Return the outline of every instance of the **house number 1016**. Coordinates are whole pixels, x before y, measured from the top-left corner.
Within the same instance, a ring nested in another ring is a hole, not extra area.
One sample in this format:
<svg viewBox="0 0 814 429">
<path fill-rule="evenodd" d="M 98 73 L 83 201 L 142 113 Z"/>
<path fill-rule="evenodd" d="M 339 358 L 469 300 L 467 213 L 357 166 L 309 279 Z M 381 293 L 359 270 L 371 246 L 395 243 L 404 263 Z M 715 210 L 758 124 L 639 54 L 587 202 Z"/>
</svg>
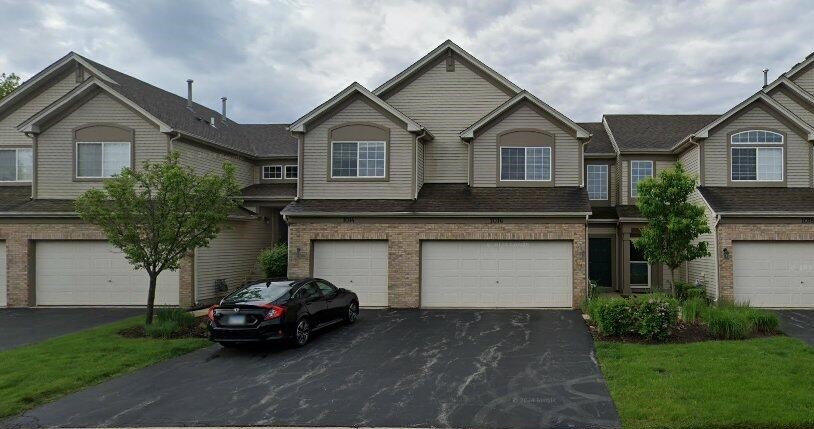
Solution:
<svg viewBox="0 0 814 429">
<path fill-rule="evenodd" d="M 494 224 L 498 224 L 503 223 L 503 219 L 501 218 L 490 218 L 490 223 Z"/>
</svg>

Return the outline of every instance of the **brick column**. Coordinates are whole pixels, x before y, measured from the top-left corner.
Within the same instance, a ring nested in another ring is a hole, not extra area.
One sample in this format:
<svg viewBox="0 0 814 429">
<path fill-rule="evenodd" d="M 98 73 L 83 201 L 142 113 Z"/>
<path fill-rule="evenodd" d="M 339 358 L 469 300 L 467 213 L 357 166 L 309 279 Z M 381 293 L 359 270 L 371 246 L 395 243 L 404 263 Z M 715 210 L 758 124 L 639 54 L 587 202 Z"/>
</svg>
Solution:
<svg viewBox="0 0 814 429">
<path fill-rule="evenodd" d="M 311 276 L 311 236 L 307 233 L 308 224 L 292 223 L 289 227 L 288 271 L 288 278 L 293 279 L 301 279 Z"/>
<path fill-rule="evenodd" d="M 388 281 L 389 285 L 388 292 L 390 306 L 396 308 L 418 308 L 420 304 L 420 240 L 416 234 L 408 231 L 403 231 L 403 226 L 397 233 L 391 234 L 388 244 Z"/>
<path fill-rule="evenodd" d="M 33 273 L 33 267 L 34 249 L 33 242 L 26 237 L 12 236 L 6 239 L 7 265 L 7 289 L 8 307 L 26 307 L 33 306 L 35 302 L 35 291 Z"/>
<path fill-rule="evenodd" d="M 194 255 L 191 253 L 181 260 L 179 271 L 179 303 L 180 307 L 190 307 L 195 304 L 194 289 Z"/>
</svg>

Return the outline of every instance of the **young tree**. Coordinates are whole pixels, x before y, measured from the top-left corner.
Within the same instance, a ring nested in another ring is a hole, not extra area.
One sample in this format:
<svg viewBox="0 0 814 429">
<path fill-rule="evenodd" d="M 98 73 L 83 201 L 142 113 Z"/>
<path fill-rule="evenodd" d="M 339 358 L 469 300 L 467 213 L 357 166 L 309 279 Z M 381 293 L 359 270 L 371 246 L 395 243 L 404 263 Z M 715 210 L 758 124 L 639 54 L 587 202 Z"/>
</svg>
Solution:
<svg viewBox="0 0 814 429">
<path fill-rule="evenodd" d="M 146 324 L 152 324 L 156 284 L 159 274 L 165 270 L 178 270 L 181 259 L 195 248 L 204 247 L 218 234 L 231 211 L 239 207 L 239 186 L 235 179 L 233 165 L 224 163 L 222 174 L 210 173 L 201 176 L 179 163 L 179 153 L 172 153 L 161 163 L 146 163 L 138 170 L 126 168 L 118 176 L 105 181 L 102 188 L 88 190 L 75 201 L 76 210 L 83 220 L 99 226 L 112 244 L 121 249 L 127 259 L 135 269 L 144 269 L 149 277 Z"/>
<path fill-rule="evenodd" d="M 695 189 L 696 179 L 685 171 L 680 162 L 675 167 L 661 172 L 657 177 L 639 182 L 637 189 L 637 204 L 641 212 L 648 220 L 648 224 L 643 228 L 641 237 L 634 242 L 635 246 L 642 251 L 650 264 L 660 263 L 667 265 L 671 272 L 671 289 L 674 289 L 675 280 L 674 275 L 675 271 L 682 263 L 710 255 L 707 242 L 693 242 L 702 234 L 710 232 L 704 209 L 689 202 L 688 198 Z"/>
<path fill-rule="evenodd" d="M 20 82 L 20 77 L 14 73 L 7 75 L 5 72 L 0 75 L 0 99 L 2 99 L 10 93 L 19 86 Z"/>
</svg>

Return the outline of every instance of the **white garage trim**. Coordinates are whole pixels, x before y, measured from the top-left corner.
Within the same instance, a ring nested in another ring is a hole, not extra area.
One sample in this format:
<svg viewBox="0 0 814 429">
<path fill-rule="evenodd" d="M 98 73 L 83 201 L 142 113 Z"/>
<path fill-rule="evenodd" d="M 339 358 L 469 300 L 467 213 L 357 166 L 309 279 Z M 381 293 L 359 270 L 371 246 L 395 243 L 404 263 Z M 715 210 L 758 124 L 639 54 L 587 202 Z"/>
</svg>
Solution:
<svg viewBox="0 0 814 429">
<path fill-rule="evenodd" d="M 739 302 L 746 302 L 755 307 L 782 308 L 814 308 L 814 241 L 733 241 L 733 284 L 735 300 Z"/>
<path fill-rule="evenodd" d="M 573 292 L 573 250 L 571 241 L 424 241 L 421 245 L 421 306 L 425 308 L 571 308 Z"/>
<path fill-rule="evenodd" d="M 106 241 L 58 240 L 60 241 L 37 241 L 35 245 L 35 263 L 36 299 L 37 305 L 54 306 L 146 306 L 149 281 L 147 274 L 143 270 L 135 271 L 119 250 Z M 179 272 L 166 271 L 159 274 L 155 301 L 156 305 L 179 305 Z"/>
<path fill-rule="evenodd" d="M 351 290 L 357 294 L 362 307 L 383 307 L 388 305 L 388 241 L 354 240 L 321 240 L 313 242 L 313 277 L 322 278 L 331 282 L 337 286 Z"/>
<path fill-rule="evenodd" d="M 8 305 L 7 298 L 7 257 L 6 246 L 5 241 L 0 241 L 0 307 L 4 307 Z"/>
</svg>

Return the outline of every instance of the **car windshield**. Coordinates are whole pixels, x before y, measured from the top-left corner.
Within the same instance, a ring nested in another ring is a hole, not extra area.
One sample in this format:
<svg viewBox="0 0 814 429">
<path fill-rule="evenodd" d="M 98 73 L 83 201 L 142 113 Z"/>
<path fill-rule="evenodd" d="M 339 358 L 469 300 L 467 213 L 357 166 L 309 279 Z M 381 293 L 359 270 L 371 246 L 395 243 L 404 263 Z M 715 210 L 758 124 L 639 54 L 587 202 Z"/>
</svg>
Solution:
<svg viewBox="0 0 814 429">
<path fill-rule="evenodd" d="M 287 281 L 285 282 L 272 282 L 267 285 L 265 282 L 251 285 L 236 291 L 228 296 L 223 301 L 224 304 L 233 304 L 237 303 L 259 301 L 270 302 L 278 299 L 290 291 L 292 282 Z"/>
</svg>

